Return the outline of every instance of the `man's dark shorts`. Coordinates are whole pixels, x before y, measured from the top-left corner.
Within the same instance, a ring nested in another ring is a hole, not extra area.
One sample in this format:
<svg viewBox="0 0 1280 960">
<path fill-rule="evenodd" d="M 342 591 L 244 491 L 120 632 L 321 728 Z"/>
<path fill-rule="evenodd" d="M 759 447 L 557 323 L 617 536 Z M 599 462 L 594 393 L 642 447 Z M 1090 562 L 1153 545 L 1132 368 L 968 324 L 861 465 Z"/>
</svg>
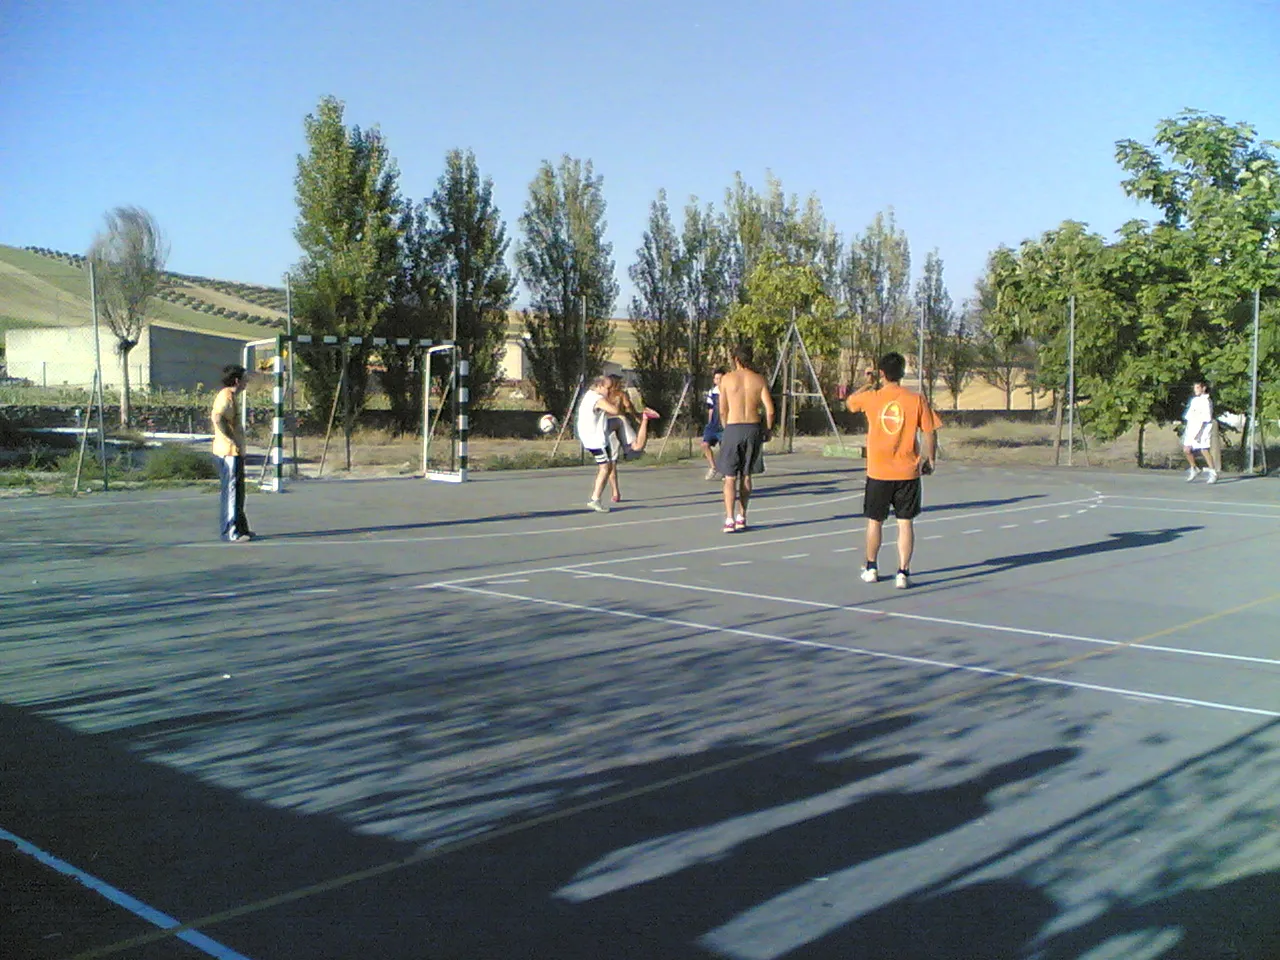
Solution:
<svg viewBox="0 0 1280 960">
<path fill-rule="evenodd" d="M 722 435 L 722 431 L 719 427 L 709 423 L 704 429 L 702 436 L 702 442 L 710 446 L 715 446 L 721 442 Z"/>
<path fill-rule="evenodd" d="M 730 424 L 725 427 L 721 437 L 720 449 L 717 455 L 717 470 L 726 477 L 757 474 L 764 472 L 763 448 L 764 444 L 764 434 L 760 424 Z"/>
<path fill-rule="evenodd" d="M 921 483 L 919 478 L 907 480 L 882 480 L 867 478 L 864 492 L 864 517 L 882 523 L 888 518 L 891 506 L 896 518 L 900 520 L 914 519 L 921 511 L 922 504 Z"/>
</svg>

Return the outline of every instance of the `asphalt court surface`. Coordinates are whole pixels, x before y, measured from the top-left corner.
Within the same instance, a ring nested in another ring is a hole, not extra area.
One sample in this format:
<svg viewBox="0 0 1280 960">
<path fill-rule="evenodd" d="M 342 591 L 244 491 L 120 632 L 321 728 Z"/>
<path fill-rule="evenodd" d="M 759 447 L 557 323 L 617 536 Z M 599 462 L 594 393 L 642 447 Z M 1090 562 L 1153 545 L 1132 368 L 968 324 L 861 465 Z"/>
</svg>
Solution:
<svg viewBox="0 0 1280 960">
<path fill-rule="evenodd" d="M 480 475 L 462 487 L 414 480 L 311 482 L 248 501 L 259 542 L 228 546 L 211 540 L 216 497 L 205 492 L 122 493 L 76 500 L 0 500 L 0 881 L 0 955 L 7 957 L 849 957 L 1280 957 L 1280 552 L 1280 496 L 1274 480 L 1184 484 L 1178 475 L 943 466 L 927 481 L 911 590 L 895 591 L 892 523 L 880 559 L 885 582 L 860 583 L 862 471 L 837 462 L 777 456 L 761 481 L 746 533 L 723 536 L 717 487 L 692 469 L 623 469 L 624 503 L 606 517 L 582 509 L 591 469 Z"/>
</svg>

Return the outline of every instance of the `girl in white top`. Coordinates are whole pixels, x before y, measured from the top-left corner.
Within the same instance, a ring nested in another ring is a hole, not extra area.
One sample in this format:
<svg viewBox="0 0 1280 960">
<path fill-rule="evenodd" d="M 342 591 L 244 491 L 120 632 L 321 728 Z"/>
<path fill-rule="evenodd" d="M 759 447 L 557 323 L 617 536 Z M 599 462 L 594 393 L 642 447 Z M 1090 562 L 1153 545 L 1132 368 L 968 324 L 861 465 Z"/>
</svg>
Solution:
<svg viewBox="0 0 1280 960">
<path fill-rule="evenodd" d="M 621 379 L 607 374 L 594 380 L 579 402 L 577 413 L 577 431 L 580 441 L 596 461 L 598 468 L 588 508 L 598 512 L 608 512 L 610 507 L 599 502 L 604 487 L 615 475 L 618 458 L 622 451 L 619 444 L 610 442 L 610 418 L 619 417 L 623 411 L 621 399 Z M 641 452 L 646 445 L 649 419 L 657 418 L 658 413 L 646 408 L 641 417 L 639 430 L 632 439 L 628 433 L 630 450 Z"/>
<path fill-rule="evenodd" d="M 1214 451 L 1213 432 L 1216 428 L 1214 421 L 1213 406 L 1208 385 L 1201 379 L 1193 382 L 1193 394 L 1188 403 L 1183 417 L 1185 424 L 1182 440 L 1184 454 L 1189 466 L 1186 478 L 1187 482 L 1193 481 L 1201 471 L 1196 462 L 1196 454 L 1200 453 L 1204 457 L 1207 467 L 1207 483 L 1216 483 L 1219 467 Z"/>
</svg>

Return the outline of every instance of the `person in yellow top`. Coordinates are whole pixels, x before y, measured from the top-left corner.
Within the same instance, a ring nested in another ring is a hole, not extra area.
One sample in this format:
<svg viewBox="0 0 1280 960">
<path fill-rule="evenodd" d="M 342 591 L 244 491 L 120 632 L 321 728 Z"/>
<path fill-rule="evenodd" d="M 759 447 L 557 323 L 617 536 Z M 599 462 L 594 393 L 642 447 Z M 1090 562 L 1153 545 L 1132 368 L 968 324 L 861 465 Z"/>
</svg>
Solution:
<svg viewBox="0 0 1280 960">
<path fill-rule="evenodd" d="M 243 429 L 237 416 L 236 397 L 245 389 L 246 371 L 243 366 L 229 365 L 223 368 L 222 387 L 215 397 L 211 414 L 213 434 L 212 452 L 216 460 L 221 481 L 219 508 L 219 529 L 221 539 L 228 542 L 249 542 L 253 537 L 245 513 L 244 460 L 246 446 Z"/>
<path fill-rule="evenodd" d="M 867 477 L 864 495 L 864 515 L 867 519 L 865 564 L 860 575 L 864 582 L 873 583 L 878 580 L 877 558 L 882 538 L 882 527 L 891 507 L 897 520 L 899 565 L 895 581 L 896 588 L 905 589 L 910 586 L 910 566 L 914 545 L 913 519 L 920 513 L 922 502 L 920 477 L 933 471 L 936 452 L 936 433 L 941 421 L 923 396 L 903 388 L 900 383 L 905 370 L 905 358 L 894 351 L 882 357 L 878 366 L 887 383 L 876 390 L 873 372 L 869 371 L 867 383 L 845 400 L 849 412 L 864 412 L 867 419 Z M 923 436 L 923 453 L 917 443 L 917 432 Z"/>
</svg>

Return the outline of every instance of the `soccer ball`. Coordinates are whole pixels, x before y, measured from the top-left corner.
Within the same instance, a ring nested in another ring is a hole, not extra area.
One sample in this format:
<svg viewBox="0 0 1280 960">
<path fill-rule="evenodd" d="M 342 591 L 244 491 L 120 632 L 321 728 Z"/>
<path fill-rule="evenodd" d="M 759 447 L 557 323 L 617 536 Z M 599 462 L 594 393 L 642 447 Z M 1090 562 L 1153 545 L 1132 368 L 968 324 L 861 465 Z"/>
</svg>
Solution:
<svg viewBox="0 0 1280 960">
<path fill-rule="evenodd" d="M 555 432 L 559 425 L 556 417 L 548 413 L 543 415 L 538 422 L 538 427 L 542 434 L 549 435 Z"/>
</svg>

